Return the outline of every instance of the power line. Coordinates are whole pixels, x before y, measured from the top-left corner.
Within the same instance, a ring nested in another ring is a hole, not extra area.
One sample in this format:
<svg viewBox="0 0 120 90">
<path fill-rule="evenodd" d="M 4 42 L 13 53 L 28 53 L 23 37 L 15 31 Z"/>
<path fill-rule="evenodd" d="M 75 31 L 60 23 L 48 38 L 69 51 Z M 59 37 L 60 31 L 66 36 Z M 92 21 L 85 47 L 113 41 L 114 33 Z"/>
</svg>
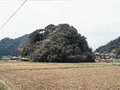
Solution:
<svg viewBox="0 0 120 90">
<path fill-rule="evenodd" d="M 25 3 L 27 0 L 25 0 L 23 3 L 15 12 L 3 25 L 0 29 L 1 29 L 6 25 L 9 20 L 10 22 L 10 20 L 18 11 Z"/>
</svg>

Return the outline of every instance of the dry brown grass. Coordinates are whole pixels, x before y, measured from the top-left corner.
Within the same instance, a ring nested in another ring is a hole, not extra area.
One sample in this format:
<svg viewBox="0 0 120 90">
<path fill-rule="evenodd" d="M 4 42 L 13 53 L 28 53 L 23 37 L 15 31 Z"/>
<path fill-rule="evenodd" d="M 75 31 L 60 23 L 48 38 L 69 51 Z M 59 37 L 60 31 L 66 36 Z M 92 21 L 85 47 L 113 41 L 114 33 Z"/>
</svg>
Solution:
<svg viewBox="0 0 120 90">
<path fill-rule="evenodd" d="M 15 63 L 6 63 L 0 64 L 0 79 L 5 82 L 8 86 L 15 90 L 119 90 L 120 88 L 120 67 L 118 66 L 110 65 L 113 63 L 103 64 L 97 64 L 93 63 L 87 64 L 72 64 L 48 63 L 34 63 L 22 62 L 18 63 L 13 62 Z"/>
</svg>

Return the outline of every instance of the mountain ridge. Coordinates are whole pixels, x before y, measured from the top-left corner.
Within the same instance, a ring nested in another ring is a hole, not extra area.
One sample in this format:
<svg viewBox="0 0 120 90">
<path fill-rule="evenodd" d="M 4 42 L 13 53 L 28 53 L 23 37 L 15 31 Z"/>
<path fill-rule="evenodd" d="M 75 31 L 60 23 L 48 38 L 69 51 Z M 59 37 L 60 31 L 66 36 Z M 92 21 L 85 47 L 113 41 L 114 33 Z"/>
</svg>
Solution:
<svg viewBox="0 0 120 90">
<path fill-rule="evenodd" d="M 24 46 L 24 44 L 28 38 L 29 36 L 29 34 L 26 34 L 22 36 L 14 39 L 12 39 L 8 37 L 4 38 L 1 40 L 0 41 L 0 58 L 5 55 L 18 56 L 20 55 L 19 51 L 17 49 Z"/>
<path fill-rule="evenodd" d="M 120 35 L 119 37 L 113 40 L 112 40 L 106 44 L 102 46 L 101 46 L 94 51 L 97 52 L 101 52 L 101 53 L 105 52 L 109 53 L 113 51 L 111 50 L 114 50 L 120 48 Z"/>
</svg>

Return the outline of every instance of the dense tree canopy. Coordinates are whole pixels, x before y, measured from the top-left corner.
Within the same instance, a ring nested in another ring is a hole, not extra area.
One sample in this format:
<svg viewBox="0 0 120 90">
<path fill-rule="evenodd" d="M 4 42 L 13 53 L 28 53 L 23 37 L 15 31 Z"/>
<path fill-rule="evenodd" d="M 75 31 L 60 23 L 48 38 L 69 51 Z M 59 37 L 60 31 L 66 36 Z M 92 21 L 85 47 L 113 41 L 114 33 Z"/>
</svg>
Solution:
<svg viewBox="0 0 120 90">
<path fill-rule="evenodd" d="M 21 54 L 23 57 L 27 57 L 31 58 L 31 61 L 38 62 L 93 62 L 94 60 L 94 54 L 92 54 L 92 50 L 88 45 L 85 37 L 80 34 L 78 34 L 77 30 L 72 26 L 67 25 L 69 24 L 60 24 L 57 26 L 55 26 L 51 24 L 52 25 L 48 25 L 45 29 L 41 29 L 37 30 L 30 34 L 28 41 L 30 43 L 25 47 L 24 47 L 21 53 Z"/>
</svg>

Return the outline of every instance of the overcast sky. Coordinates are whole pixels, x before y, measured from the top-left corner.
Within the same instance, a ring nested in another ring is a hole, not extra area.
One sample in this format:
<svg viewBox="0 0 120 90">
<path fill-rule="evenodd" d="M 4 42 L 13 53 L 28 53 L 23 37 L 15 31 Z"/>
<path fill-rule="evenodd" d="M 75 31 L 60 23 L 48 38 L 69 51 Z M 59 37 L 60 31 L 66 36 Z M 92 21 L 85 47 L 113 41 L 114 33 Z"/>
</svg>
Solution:
<svg viewBox="0 0 120 90">
<path fill-rule="evenodd" d="M 64 23 L 68 23 L 70 25 L 74 26 L 78 31 L 80 33 L 86 37 L 88 42 L 89 46 L 93 48 L 93 50 L 94 50 L 100 46 L 106 44 L 110 41 L 115 39 L 120 36 L 120 0 L 74 0 L 76 1 L 70 0 L 72 1 L 64 0 L 48 0 L 44 1 L 40 0 L 32 1 L 34 0 L 27 0 L 27 1 L 23 6 L 7 24 L 1 29 L 0 30 L 0 40 L 6 37 L 15 38 L 19 37 L 25 34 L 28 34 L 32 32 L 37 29 L 42 29 L 46 27 L 47 25 L 52 24 L 56 25 Z M 17 1 L 13 0 L 0 0 L 0 29 L 2 26 L 12 15 L 21 5 L 25 0 L 21 0 Z"/>
</svg>

